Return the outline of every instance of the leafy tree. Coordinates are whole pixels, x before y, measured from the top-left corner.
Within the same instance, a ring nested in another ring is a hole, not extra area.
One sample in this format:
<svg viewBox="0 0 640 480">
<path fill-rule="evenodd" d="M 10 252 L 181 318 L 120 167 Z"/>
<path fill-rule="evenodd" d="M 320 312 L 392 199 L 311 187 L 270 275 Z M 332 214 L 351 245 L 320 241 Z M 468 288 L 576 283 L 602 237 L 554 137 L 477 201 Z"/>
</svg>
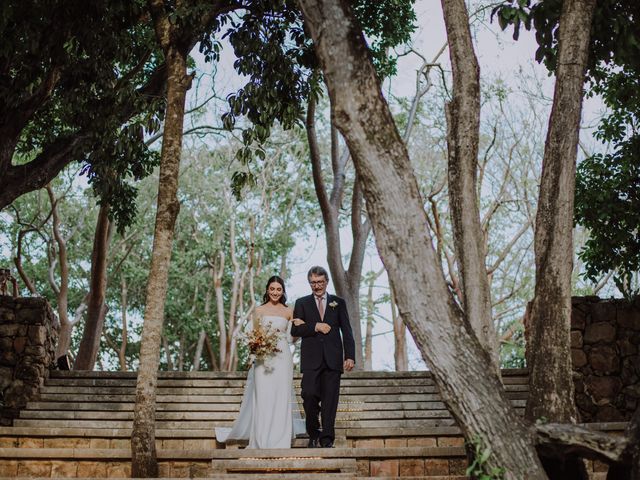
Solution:
<svg viewBox="0 0 640 480">
<path fill-rule="evenodd" d="M 610 151 L 589 157 L 578 166 L 575 221 L 589 230 L 589 238 L 579 255 L 586 265 L 586 277 L 595 282 L 601 276 L 614 271 L 613 278 L 619 290 L 628 296 L 637 295 L 640 289 L 637 273 L 640 268 L 640 65 L 636 58 L 619 61 L 618 68 L 612 65 L 606 78 L 594 81 L 592 91 L 602 96 L 610 112 L 601 120 L 595 134 L 596 138 L 611 145 Z M 635 55 L 640 56 L 640 47 Z M 640 36 L 640 28 L 636 34 Z"/>
<path fill-rule="evenodd" d="M 134 202 L 135 188 L 128 181 L 146 176 L 157 162 L 156 155 L 147 148 L 143 140 L 144 135 L 158 130 L 162 112 L 161 94 L 164 87 L 164 70 L 142 0 L 102 0 L 87 2 L 79 0 L 26 0 L 18 2 L 2 2 L 0 18 L 0 29 L 3 38 L 0 53 L 0 208 L 4 208 L 22 194 L 43 187 L 71 162 L 83 162 L 85 173 L 101 197 L 111 205 L 111 213 L 123 226 L 130 222 L 135 211 Z"/>
<path fill-rule="evenodd" d="M 11 240 L 10 257 L 15 265 L 27 293 L 47 298 L 58 315 L 61 326 L 56 355 L 62 355 L 69 350 L 76 351 L 79 329 L 86 308 L 89 273 L 85 259 L 91 257 L 91 245 L 96 216 L 95 200 L 85 186 L 74 186 L 74 178 L 77 174 L 77 170 L 68 169 L 45 188 L 25 195 L 15 201 L 5 215 L 7 225 L 1 229 Z"/>
<path fill-rule="evenodd" d="M 246 168 L 234 174 L 234 189 L 237 194 L 244 183 L 251 180 L 249 163 L 255 155 L 262 157 L 265 153 L 259 148 L 250 148 L 254 142 L 259 145 L 267 139 L 274 123 L 279 122 L 286 130 L 302 122 L 305 116 L 306 103 L 312 93 L 315 97 L 320 94 L 319 77 L 311 74 L 319 67 L 312 43 L 304 26 L 297 3 L 292 0 L 252 0 L 233 22 L 225 34 L 234 49 L 237 59 L 234 65 L 238 73 L 248 77 L 247 84 L 228 98 L 229 112 L 223 115 L 223 122 L 228 129 L 232 128 L 240 117 L 246 117 L 252 126 L 245 128 L 242 135 L 244 147 L 237 151 L 236 156 Z M 388 51 L 398 45 L 408 42 L 415 27 L 414 0 L 401 0 L 390 2 L 380 2 L 368 0 L 355 0 L 353 4 L 354 12 L 369 40 L 369 51 L 379 74 L 384 77 L 395 73 L 395 61 Z M 204 45 L 205 50 L 208 54 L 212 50 Z"/>
</svg>

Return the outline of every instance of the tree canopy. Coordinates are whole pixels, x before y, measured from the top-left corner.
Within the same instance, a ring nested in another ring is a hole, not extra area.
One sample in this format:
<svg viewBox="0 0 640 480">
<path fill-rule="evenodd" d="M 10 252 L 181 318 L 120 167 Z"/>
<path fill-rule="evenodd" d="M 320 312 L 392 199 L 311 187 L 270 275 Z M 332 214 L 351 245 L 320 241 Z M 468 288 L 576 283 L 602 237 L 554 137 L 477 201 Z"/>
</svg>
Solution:
<svg viewBox="0 0 640 480">
<path fill-rule="evenodd" d="M 156 155 L 144 144 L 144 135 L 156 131 L 162 119 L 163 100 L 162 58 L 158 53 L 143 1 L 101 0 L 93 2 L 42 0 L 30 0 L 22 2 L 3 2 L 0 17 L 0 28 L 3 38 L 0 55 L 0 173 L 2 184 L 0 206 L 4 207 L 18 196 L 48 183 L 71 161 L 85 161 L 84 172 L 102 198 L 111 204 L 113 215 L 123 226 L 131 222 L 136 188 L 128 182 L 145 177 L 157 162 Z"/>
<path fill-rule="evenodd" d="M 244 148 L 238 149 L 236 156 L 245 167 L 234 174 L 234 189 L 237 194 L 245 183 L 252 180 L 249 164 L 254 156 L 264 157 L 264 152 L 259 146 L 267 139 L 275 122 L 279 122 L 286 129 L 303 121 L 308 95 L 318 96 L 320 92 L 319 76 L 315 74 L 318 64 L 310 37 L 303 24 L 303 19 L 296 2 L 289 0 L 252 0 L 224 34 L 234 49 L 236 59 L 234 66 L 239 74 L 248 76 L 247 84 L 228 97 L 229 111 L 223 115 L 223 124 L 230 130 L 242 116 L 251 123 L 243 129 Z M 353 6 L 355 14 L 369 40 L 369 51 L 379 74 L 384 77 L 395 73 L 395 57 L 388 52 L 394 47 L 408 42 L 415 27 L 414 0 L 398 0 L 391 2 L 378 2 L 366 0 L 356 0 Z M 211 50 L 205 44 L 205 55 Z M 251 148 L 254 143 L 259 148 Z"/>
</svg>

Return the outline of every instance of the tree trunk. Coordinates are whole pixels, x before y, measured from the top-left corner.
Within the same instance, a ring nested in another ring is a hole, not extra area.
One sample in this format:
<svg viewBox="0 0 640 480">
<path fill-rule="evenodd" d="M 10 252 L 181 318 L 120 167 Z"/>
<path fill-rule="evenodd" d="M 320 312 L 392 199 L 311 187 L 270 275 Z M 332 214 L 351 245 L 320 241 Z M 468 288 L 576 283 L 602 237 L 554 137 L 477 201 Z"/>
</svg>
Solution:
<svg viewBox="0 0 640 480">
<path fill-rule="evenodd" d="M 155 408 L 160 348 L 167 288 L 169 267 L 176 219 L 179 211 L 179 202 L 177 196 L 186 93 L 190 86 L 191 77 L 187 75 L 187 52 L 182 51 L 173 44 L 175 32 L 167 14 L 162 0 L 149 0 L 158 40 L 164 50 L 167 67 L 167 104 L 160 167 L 157 207 L 151 263 L 146 292 L 145 310 L 140 352 L 140 362 L 136 390 L 136 400 L 131 441 L 132 463 L 132 477 L 158 477 L 158 467 L 155 436 Z"/>
<path fill-rule="evenodd" d="M 576 421 L 570 345 L 571 289 L 571 276 L 573 264 L 573 249 L 572 234 L 576 160 L 585 73 L 593 12 L 597 0 L 566 0 L 563 5 L 559 26 L 559 43 L 556 86 L 545 146 L 535 232 L 536 283 L 529 324 L 527 358 L 530 363 L 529 394 L 525 416 L 532 421 L 544 417 L 547 421 L 563 423 Z"/>
<path fill-rule="evenodd" d="M 205 340 L 206 334 L 205 330 L 201 330 L 199 335 L 193 360 L 192 369 L 194 371 L 198 371 L 199 369 L 201 359 Z"/>
<path fill-rule="evenodd" d="M 364 370 L 368 371 L 372 370 L 372 340 L 373 334 L 374 312 L 373 289 L 373 281 L 368 285 L 367 296 L 367 303 L 366 326 L 365 340 L 364 357 Z"/>
<path fill-rule="evenodd" d="M 128 290 L 125 276 L 123 274 L 121 284 L 121 312 L 122 332 L 122 336 L 120 348 L 118 350 L 118 355 L 121 371 L 127 371 L 126 358 L 126 352 L 128 341 L 127 309 L 128 307 Z"/>
<path fill-rule="evenodd" d="M 306 25 L 311 33 L 331 97 L 335 122 L 348 144 L 364 193 L 378 248 L 396 293 L 398 306 L 426 361 L 432 368 L 434 378 L 449 409 L 457 419 L 466 438 L 470 440 L 477 436 L 492 450 L 486 465 L 506 468 L 506 479 L 542 479 L 547 478 L 535 452 L 533 434 L 526 428 L 509 403 L 493 363 L 473 332 L 468 329 L 463 316 L 449 293 L 440 264 L 432 244 L 422 200 L 406 149 L 380 88 L 380 82 L 372 65 L 362 32 L 356 25 L 348 2 L 337 0 L 300 0 Z"/>
<path fill-rule="evenodd" d="M 441 0 L 447 33 L 453 77 L 453 99 L 447 106 L 448 180 L 450 205 L 456 255 L 459 260 L 458 265 L 461 274 L 465 316 L 479 340 L 488 353 L 494 365 L 495 372 L 499 372 L 499 351 L 492 317 L 491 298 L 485 263 L 486 257 L 483 232 L 481 227 L 477 191 L 478 148 L 480 120 L 480 98 L 479 67 L 472 42 L 467 9 L 464 0 Z"/>
<path fill-rule="evenodd" d="M 216 355 L 211 341 L 209 335 L 205 335 L 205 344 L 209 357 L 211 365 L 211 370 L 215 371 L 219 371 L 220 369 L 218 364 Z"/>
<path fill-rule="evenodd" d="M 60 230 L 60 220 L 57 205 L 58 200 L 50 184 L 46 186 L 51 206 L 51 211 L 53 238 L 57 247 L 57 260 L 50 259 L 49 278 L 49 282 L 56 295 L 60 327 L 58 341 L 56 348 L 56 358 L 69 353 L 72 331 L 76 322 L 69 319 L 68 306 L 68 297 L 69 275 L 67 250 L 66 241 Z M 53 270 L 54 270 L 56 260 L 60 270 L 60 278 L 59 285 L 55 282 Z M 53 254 L 56 255 L 55 248 L 52 247 Z"/>
<path fill-rule="evenodd" d="M 357 279 L 354 277 L 350 277 L 346 283 L 347 288 L 344 290 L 336 288 L 336 293 L 344 299 L 347 307 L 353 332 L 354 340 L 356 337 L 360 339 L 356 346 L 355 354 L 356 358 L 354 359 L 356 363 L 355 370 L 361 370 L 364 366 L 362 334 L 359 295 L 360 279 L 360 274 Z"/>
<path fill-rule="evenodd" d="M 165 357 L 167 364 L 167 370 L 170 371 L 174 370 L 174 366 L 167 337 L 163 335 L 162 338 L 162 343 L 165 353 Z"/>
<path fill-rule="evenodd" d="M 220 369 L 224 371 L 225 369 L 225 362 L 227 355 L 227 329 L 225 319 L 224 298 L 222 288 L 222 280 L 224 273 L 224 261 L 225 257 L 223 252 L 219 252 L 218 259 L 214 259 L 211 265 L 212 279 L 216 302 L 217 323 L 219 335 L 218 337 L 219 343 L 219 361 Z"/>
<path fill-rule="evenodd" d="M 58 342 L 56 346 L 56 358 L 68 354 L 71 342 L 71 334 L 73 329 L 73 325 L 68 321 L 68 315 L 59 315 L 60 328 Z"/>
<path fill-rule="evenodd" d="M 394 355 L 395 371 L 409 371 L 408 361 L 408 357 L 406 339 L 406 327 L 402 318 L 397 312 L 395 296 L 393 291 L 393 287 L 391 287 L 391 311 L 394 336 Z"/>
<path fill-rule="evenodd" d="M 108 216 L 109 205 L 104 203 L 100 206 L 94 238 L 87 316 L 80 345 L 74 366 L 74 370 L 93 370 L 98 353 L 105 317 L 108 309 L 105 301 L 107 281 L 108 250 L 110 241 L 111 225 Z"/>
<path fill-rule="evenodd" d="M 179 342 L 179 346 L 177 366 L 177 370 L 180 371 L 184 371 L 184 358 L 186 347 L 186 338 L 185 333 L 183 330 L 180 335 Z"/>
</svg>

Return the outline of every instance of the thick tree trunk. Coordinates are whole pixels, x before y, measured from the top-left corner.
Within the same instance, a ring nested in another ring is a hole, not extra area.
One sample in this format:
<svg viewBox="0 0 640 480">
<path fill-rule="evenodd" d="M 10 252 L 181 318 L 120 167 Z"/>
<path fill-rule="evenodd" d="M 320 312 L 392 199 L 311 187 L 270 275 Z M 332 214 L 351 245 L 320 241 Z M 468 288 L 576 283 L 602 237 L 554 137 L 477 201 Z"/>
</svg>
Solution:
<svg viewBox="0 0 640 480">
<path fill-rule="evenodd" d="M 487 465 L 506 468 L 506 479 L 546 479 L 535 450 L 533 435 L 511 407 L 491 360 L 473 332 L 469 330 L 447 287 L 439 260 L 434 251 L 418 187 L 406 149 L 380 88 L 380 84 L 370 59 L 362 32 L 356 25 L 348 2 L 337 0 L 300 0 L 305 22 L 311 33 L 331 97 L 335 122 L 348 144 L 364 193 L 378 248 L 396 293 L 398 306 L 426 361 L 431 367 L 437 384 L 447 405 L 458 420 L 465 436 L 469 441 L 478 435 L 491 450 Z"/>
<path fill-rule="evenodd" d="M 136 390 L 136 401 L 131 442 L 133 477 L 158 477 L 158 468 L 155 435 L 155 407 L 160 349 L 170 261 L 175 225 L 179 209 L 179 202 L 177 196 L 186 93 L 190 86 L 191 78 L 187 75 L 186 52 L 179 49 L 172 43 L 173 27 L 168 17 L 162 0 L 150 0 L 150 7 L 153 15 L 157 39 L 164 49 L 167 66 L 167 105 L 160 168 L 156 219 L 151 263 L 146 292 L 145 310 L 140 352 L 140 362 Z"/>
<path fill-rule="evenodd" d="M 105 317 L 108 309 L 105 301 L 107 280 L 108 251 L 110 240 L 111 225 L 108 216 L 109 204 L 103 203 L 100 207 L 94 238 L 87 316 L 80 345 L 74 366 L 74 370 L 93 370 L 99 349 Z"/>
<path fill-rule="evenodd" d="M 480 122 L 480 96 L 479 67 L 472 42 L 467 9 L 464 0 L 441 0 L 447 33 L 453 77 L 453 99 L 447 106 L 448 177 L 449 195 L 455 249 L 462 281 L 465 316 L 483 346 L 491 357 L 495 370 L 499 373 L 499 356 L 498 345 L 492 318 L 491 297 L 485 264 L 486 254 L 480 220 L 477 181 L 479 132 Z"/>
<path fill-rule="evenodd" d="M 571 276 L 573 265 L 573 245 L 572 238 L 576 159 L 586 63 L 588 56 L 590 32 L 596 0 L 566 0 L 563 5 L 559 28 L 559 44 L 556 86 L 545 147 L 535 232 L 536 287 L 534 299 L 531 306 L 527 351 L 530 373 L 529 397 L 525 415 L 532 421 L 544 417 L 547 421 L 566 423 L 576 420 L 570 346 Z"/>
</svg>

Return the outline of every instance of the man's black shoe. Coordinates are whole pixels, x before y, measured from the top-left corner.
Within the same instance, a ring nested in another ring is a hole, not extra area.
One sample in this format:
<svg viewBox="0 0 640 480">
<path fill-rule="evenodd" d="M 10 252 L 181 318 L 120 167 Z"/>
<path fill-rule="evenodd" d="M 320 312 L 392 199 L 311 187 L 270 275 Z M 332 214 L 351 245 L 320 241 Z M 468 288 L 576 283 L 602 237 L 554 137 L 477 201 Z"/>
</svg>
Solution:
<svg viewBox="0 0 640 480">
<path fill-rule="evenodd" d="M 322 448 L 334 448 L 334 442 L 332 441 L 325 444 L 321 445 Z"/>
<path fill-rule="evenodd" d="M 311 438 L 308 443 L 308 448 L 318 448 L 320 447 L 319 440 L 317 439 Z"/>
</svg>

